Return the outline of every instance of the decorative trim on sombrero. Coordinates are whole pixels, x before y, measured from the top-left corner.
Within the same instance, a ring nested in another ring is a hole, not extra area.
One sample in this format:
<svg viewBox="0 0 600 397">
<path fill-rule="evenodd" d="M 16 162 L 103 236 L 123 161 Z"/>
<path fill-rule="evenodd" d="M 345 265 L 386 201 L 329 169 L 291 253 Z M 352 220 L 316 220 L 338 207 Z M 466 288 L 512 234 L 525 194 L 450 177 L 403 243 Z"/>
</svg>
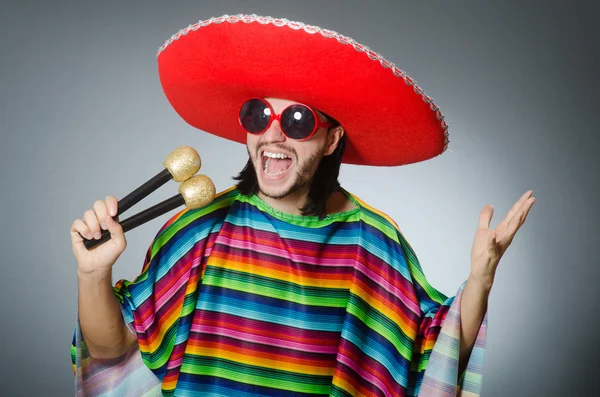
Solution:
<svg viewBox="0 0 600 397">
<path fill-rule="evenodd" d="M 314 34 L 318 33 L 327 38 L 334 38 L 340 43 L 345 45 L 350 44 L 356 51 L 365 53 L 371 60 L 379 62 L 382 67 L 392 70 L 394 76 L 402 78 L 407 85 L 412 86 L 415 92 L 420 95 L 424 102 L 428 103 L 430 108 L 436 115 L 444 132 L 444 146 L 442 153 L 446 151 L 450 142 L 448 130 L 448 126 L 439 108 L 430 97 L 425 94 L 424 90 L 419 87 L 415 81 L 393 63 L 387 60 L 380 54 L 372 50 L 368 46 L 358 43 L 353 39 L 331 30 L 321 28 L 317 26 L 310 25 L 300 22 L 291 21 L 284 18 L 275 18 L 268 16 L 259 16 L 255 14 L 246 14 L 228 15 L 226 14 L 220 17 L 215 17 L 205 20 L 201 20 L 197 23 L 180 30 L 164 43 L 156 52 L 157 58 L 175 41 L 186 35 L 191 31 L 196 31 L 200 28 L 213 24 L 219 24 L 225 22 L 233 24 L 239 22 L 250 23 L 257 22 L 264 25 L 271 24 L 277 27 L 281 27 L 286 26 L 294 30 L 302 30 L 310 34 Z"/>
</svg>

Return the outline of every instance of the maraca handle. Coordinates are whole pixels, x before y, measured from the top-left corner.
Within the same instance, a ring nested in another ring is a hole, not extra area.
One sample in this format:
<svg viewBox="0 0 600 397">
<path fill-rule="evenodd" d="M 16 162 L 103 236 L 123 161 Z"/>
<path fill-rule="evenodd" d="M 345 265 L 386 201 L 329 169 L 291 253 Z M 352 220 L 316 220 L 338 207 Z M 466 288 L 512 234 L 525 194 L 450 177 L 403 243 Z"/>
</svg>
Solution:
<svg viewBox="0 0 600 397">
<path fill-rule="evenodd" d="M 125 220 L 120 223 L 124 233 L 172 210 L 185 204 L 185 200 L 181 194 L 178 194 L 135 215 Z M 109 240 L 111 236 L 108 230 L 103 231 L 100 239 L 84 240 L 85 247 L 89 250 Z"/>
<path fill-rule="evenodd" d="M 133 206 L 154 191 L 172 179 L 172 175 L 168 169 L 163 169 L 162 171 L 119 201 L 118 204 L 118 209 L 117 216 L 121 214 Z"/>
</svg>

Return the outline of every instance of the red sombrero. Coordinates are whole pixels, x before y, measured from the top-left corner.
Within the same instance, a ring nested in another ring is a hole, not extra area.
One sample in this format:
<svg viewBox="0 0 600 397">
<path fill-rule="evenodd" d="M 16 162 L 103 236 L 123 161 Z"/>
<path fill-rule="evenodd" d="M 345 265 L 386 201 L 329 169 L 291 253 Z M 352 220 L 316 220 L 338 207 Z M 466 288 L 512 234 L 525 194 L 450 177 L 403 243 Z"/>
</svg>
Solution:
<svg viewBox="0 0 600 397">
<path fill-rule="evenodd" d="M 252 97 L 277 97 L 301 102 L 320 110 L 335 118 L 344 126 L 348 139 L 344 163 L 383 166 L 395 166 L 427 160 L 444 152 L 448 145 L 448 128 L 439 109 L 411 78 L 379 54 L 349 38 L 332 31 L 288 20 L 252 15 L 224 16 L 192 24 L 171 37 L 157 52 L 160 80 L 167 98 L 178 114 L 192 126 L 224 138 L 242 143 L 246 143 L 246 134 L 237 121 L 238 112 L 243 102 Z"/>
</svg>

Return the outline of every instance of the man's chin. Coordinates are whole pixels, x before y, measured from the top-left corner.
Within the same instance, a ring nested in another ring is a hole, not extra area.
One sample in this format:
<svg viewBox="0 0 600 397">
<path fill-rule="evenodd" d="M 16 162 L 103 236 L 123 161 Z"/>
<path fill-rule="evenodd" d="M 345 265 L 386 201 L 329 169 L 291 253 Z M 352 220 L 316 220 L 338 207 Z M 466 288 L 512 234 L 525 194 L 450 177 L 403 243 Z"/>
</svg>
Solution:
<svg viewBox="0 0 600 397">
<path fill-rule="evenodd" d="M 286 196 L 291 193 L 289 189 L 293 186 L 294 182 L 287 173 L 276 178 L 272 178 L 266 175 L 262 172 L 258 178 L 259 189 L 263 195 L 268 197 L 277 199 L 286 197 Z"/>
<path fill-rule="evenodd" d="M 267 197 L 274 199 L 282 199 L 286 197 L 292 193 L 288 187 L 284 186 L 277 187 L 269 186 L 265 186 L 259 183 L 259 189 L 262 194 Z"/>
<path fill-rule="evenodd" d="M 272 199 L 283 199 L 293 195 L 301 192 L 304 188 L 305 184 L 301 183 L 297 180 L 288 180 L 284 182 L 286 183 L 274 184 L 264 183 L 259 181 L 259 189 L 262 194 L 263 195 Z"/>
<path fill-rule="evenodd" d="M 283 199 L 296 194 L 302 193 L 306 187 L 307 182 L 296 173 L 293 165 L 280 175 L 271 176 L 267 175 L 263 169 L 255 169 L 257 173 L 257 180 L 260 193 L 265 196 L 272 199 Z"/>
</svg>

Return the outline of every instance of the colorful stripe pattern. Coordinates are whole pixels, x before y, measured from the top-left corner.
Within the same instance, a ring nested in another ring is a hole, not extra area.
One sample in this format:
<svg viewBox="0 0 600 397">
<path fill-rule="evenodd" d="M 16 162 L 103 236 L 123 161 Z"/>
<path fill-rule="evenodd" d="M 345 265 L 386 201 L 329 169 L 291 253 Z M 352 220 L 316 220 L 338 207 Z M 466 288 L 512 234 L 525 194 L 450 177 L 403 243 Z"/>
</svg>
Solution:
<svg viewBox="0 0 600 397">
<path fill-rule="evenodd" d="M 483 322 L 466 371 L 459 380 L 458 355 L 460 336 L 460 287 L 455 299 L 444 296 L 428 283 L 413 251 L 394 222 L 350 194 L 358 208 L 321 219 L 278 213 L 257 197 L 246 197 L 231 189 L 222 193 L 206 208 L 179 212 L 162 227 L 148 251 L 141 274 L 132 282 L 120 280 L 113 290 L 122 304 L 124 320 L 138 337 L 139 347 L 112 362 L 96 360 L 88 356 L 78 324 L 71 349 L 78 395 L 244 396 L 310 397 L 323 396 L 455 396 L 460 390 L 464 396 L 478 396 L 480 391 L 487 315 Z"/>
</svg>

